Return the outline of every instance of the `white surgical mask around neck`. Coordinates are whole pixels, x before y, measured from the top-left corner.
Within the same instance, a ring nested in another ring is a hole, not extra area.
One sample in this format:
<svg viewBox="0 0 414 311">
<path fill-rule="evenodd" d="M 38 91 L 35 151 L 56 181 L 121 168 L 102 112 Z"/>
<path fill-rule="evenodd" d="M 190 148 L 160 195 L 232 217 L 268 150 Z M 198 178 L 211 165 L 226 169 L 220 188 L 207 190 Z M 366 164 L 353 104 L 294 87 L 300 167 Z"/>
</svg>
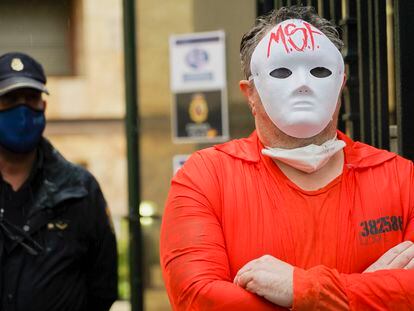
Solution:
<svg viewBox="0 0 414 311">
<path fill-rule="evenodd" d="M 287 149 L 266 147 L 262 150 L 262 154 L 278 160 L 290 166 L 307 173 L 311 173 L 316 171 L 323 167 L 329 160 L 330 158 L 345 147 L 345 142 L 334 137 L 334 138 L 327 141 L 321 145 L 317 145 L 313 144 L 293 149 Z"/>
</svg>

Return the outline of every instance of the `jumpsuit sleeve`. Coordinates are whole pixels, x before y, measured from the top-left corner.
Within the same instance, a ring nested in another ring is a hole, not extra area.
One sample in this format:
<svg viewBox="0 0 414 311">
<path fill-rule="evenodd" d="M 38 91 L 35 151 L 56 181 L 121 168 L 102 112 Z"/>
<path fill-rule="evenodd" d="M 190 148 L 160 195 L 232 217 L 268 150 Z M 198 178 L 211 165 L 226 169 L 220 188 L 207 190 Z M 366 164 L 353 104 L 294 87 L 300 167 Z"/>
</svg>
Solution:
<svg viewBox="0 0 414 311">
<path fill-rule="evenodd" d="M 334 269 L 328 268 L 324 266 L 317 266 L 308 270 L 304 270 L 299 268 L 295 268 L 294 273 L 294 295 L 293 310 L 396 310 L 401 311 L 414 309 L 414 270 L 397 269 L 389 270 L 381 270 L 370 273 L 354 274 L 343 274 Z M 405 228 L 403 240 L 409 240 L 414 242 L 414 174 L 411 174 L 411 178 L 407 180 L 402 188 L 405 199 L 408 204 L 409 215 L 407 225 Z"/>
<path fill-rule="evenodd" d="M 109 310 L 114 301 L 117 299 L 118 294 L 117 259 L 117 251 L 115 235 L 111 217 L 105 200 L 97 181 L 93 179 L 92 184 L 89 190 L 89 198 L 90 218 L 93 223 L 93 238 L 90 243 L 90 247 L 88 251 L 86 273 L 88 310 L 105 311 Z"/>
<path fill-rule="evenodd" d="M 217 211 L 221 208 L 220 198 L 221 196 L 218 184 L 217 174 L 212 165 L 202 154 L 196 154 L 189 158 L 173 179 L 164 213 L 161 231 L 160 252 L 163 275 L 171 304 L 174 310 L 224 310 L 229 311 L 236 310 L 241 311 L 246 310 L 284 310 L 257 296 L 248 292 L 232 283 L 225 243 Z"/>
<path fill-rule="evenodd" d="M 382 270 L 370 273 L 354 274 L 340 274 L 334 269 L 328 268 L 324 266 L 317 266 L 305 271 L 296 267 L 294 271 L 294 297 L 293 310 L 408 310 L 413 310 L 414 304 L 414 270 L 405 270 L 401 269 L 389 270 Z"/>
</svg>

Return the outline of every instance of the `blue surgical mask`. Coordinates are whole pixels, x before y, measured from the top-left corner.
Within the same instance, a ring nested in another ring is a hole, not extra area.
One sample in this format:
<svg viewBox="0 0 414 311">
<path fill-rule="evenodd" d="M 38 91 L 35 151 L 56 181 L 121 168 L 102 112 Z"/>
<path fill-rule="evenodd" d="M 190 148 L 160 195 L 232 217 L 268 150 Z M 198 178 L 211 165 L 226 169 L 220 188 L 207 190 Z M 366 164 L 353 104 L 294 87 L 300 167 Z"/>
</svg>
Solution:
<svg viewBox="0 0 414 311">
<path fill-rule="evenodd" d="M 36 148 L 40 140 L 45 127 L 45 116 L 43 110 L 37 110 L 25 105 L 20 105 L 6 110 L 0 111 L 0 145 L 4 148 L 15 153 L 28 153 Z"/>
</svg>

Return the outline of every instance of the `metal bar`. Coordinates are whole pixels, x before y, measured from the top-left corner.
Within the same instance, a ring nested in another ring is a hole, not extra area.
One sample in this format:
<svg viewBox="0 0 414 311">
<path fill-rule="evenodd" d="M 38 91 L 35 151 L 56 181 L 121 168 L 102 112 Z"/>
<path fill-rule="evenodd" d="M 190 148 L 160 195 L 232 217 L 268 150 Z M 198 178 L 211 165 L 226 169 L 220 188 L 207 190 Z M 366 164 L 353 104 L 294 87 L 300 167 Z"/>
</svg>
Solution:
<svg viewBox="0 0 414 311">
<path fill-rule="evenodd" d="M 140 192 L 139 167 L 139 125 L 137 84 L 136 47 L 135 0 L 123 0 L 124 43 L 124 50 L 125 58 L 124 60 L 125 68 L 126 124 L 127 153 L 128 165 L 128 194 L 129 241 L 129 259 L 131 298 L 131 311 L 142 311 L 144 306 L 144 301 L 143 297 L 144 289 L 142 278 L 144 274 L 143 267 L 143 259 L 142 234 L 139 214 Z"/>
<path fill-rule="evenodd" d="M 319 15 L 323 17 L 328 20 L 330 20 L 331 19 L 329 5 L 329 0 L 319 0 L 318 3 L 318 11 Z"/>
<path fill-rule="evenodd" d="M 338 24 L 340 22 L 342 13 L 342 1 L 334 0 L 330 0 L 329 3 L 330 15 L 332 22 L 333 20 L 335 24 Z"/>
<path fill-rule="evenodd" d="M 263 1 L 259 0 L 257 0 L 256 3 L 256 16 L 260 16 L 263 15 Z"/>
<path fill-rule="evenodd" d="M 387 36 L 387 60 L 388 82 L 388 106 L 389 112 L 390 134 L 390 149 L 394 152 L 398 152 L 397 147 L 397 130 L 396 109 L 395 86 L 395 64 L 394 57 L 395 59 L 394 50 L 395 45 L 394 38 L 394 7 L 393 0 L 386 0 L 386 14 Z"/>
<path fill-rule="evenodd" d="M 317 4 L 318 0 L 307 0 L 306 3 L 307 6 L 311 6 L 315 8 L 317 11 Z"/>
<path fill-rule="evenodd" d="M 377 125 L 375 121 L 377 116 L 376 103 L 377 99 L 375 90 L 376 73 L 375 68 L 376 60 L 375 45 L 374 47 L 376 33 L 375 32 L 375 26 L 374 5 L 373 0 L 367 0 L 367 15 L 368 25 L 367 29 L 368 37 L 368 69 L 369 83 L 366 84 L 369 95 L 369 101 L 364 105 L 369 105 L 369 115 L 366 121 L 369 125 L 369 134 L 367 133 L 370 137 L 370 144 L 375 146 L 379 144 L 378 143 L 376 133 L 378 130 Z"/>
<path fill-rule="evenodd" d="M 376 89 L 375 91 L 376 119 L 375 121 L 377 129 L 375 133 L 376 137 L 376 146 L 380 148 L 389 150 L 390 146 L 389 118 L 388 99 L 388 79 L 387 56 L 387 39 L 386 6 L 386 0 L 376 0 L 374 2 L 375 30 L 375 64 L 376 80 L 374 85 Z"/>
<path fill-rule="evenodd" d="M 332 21 L 335 25 L 339 25 L 340 22 L 342 17 L 342 2 L 338 2 L 337 0 L 325 0 L 325 5 L 327 9 L 329 12 L 330 21 Z M 346 123 L 343 119 L 342 117 L 339 117 L 338 122 L 338 128 L 342 131 L 346 131 Z M 345 105 L 341 104 L 340 112 L 339 116 L 345 115 Z M 341 26 L 338 30 L 339 34 L 342 39 L 342 28 Z M 341 96 L 341 101 L 343 104 L 344 98 L 344 92 Z M 328 19 L 325 15 L 324 18 Z"/>
<path fill-rule="evenodd" d="M 359 96 L 360 130 L 360 140 L 369 144 L 372 143 L 370 132 L 371 127 L 370 116 L 370 95 L 369 90 L 370 86 L 369 65 L 369 42 L 370 38 L 368 28 L 369 28 L 368 17 L 368 5 L 367 1 L 357 1 L 357 21 L 358 55 Z"/>
<path fill-rule="evenodd" d="M 396 90 L 397 118 L 398 134 L 398 149 L 400 154 L 414 161 L 414 124 L 413 120 L 414 114 L 414 88 L 412 85 L 412 78 L 414 75 L 414 65 L 413 58 L 414 44 L 412 38 L 412 34 L 414 27 L 414 1 L 400 0 L 394 0 L 395 24 L 395 48 Z"/>
<path fill-rule="evenodd" d="M 342 104 L 343 113 L 342 115 L 342 119 L 345 123 L 343 129 L 355 140 L 361 140 L 360 116 L 359 112 L 360 106 L 359 99 L 360 101 L 359 86 L 358 45 L 357 18 L 356 20 L 357 12 L 356 1 L 351 1 L 343 0 L 343 6 L 344 16 L 340 23 L 343 30 L 343 35 L 344 47 L 343 52 L 347 73 L 347 82 L 343 93 Z"/>
<path fill-rule="evenodd" d="M 257 6 L 256 11 L 257 16 L 260 16 L 265 14 L 269 12 L 274 9 L 274 1 L 272 0 L 258 0 L 257 2 L 256 0 Z"/>
<path fill-rule="evenodd" d="M 275 0 L 274 8 L 277 9 L 281 8 L 280 7 L 284 6 L 283 3 L 283 1 L 281 0 Z"/>
</svg>

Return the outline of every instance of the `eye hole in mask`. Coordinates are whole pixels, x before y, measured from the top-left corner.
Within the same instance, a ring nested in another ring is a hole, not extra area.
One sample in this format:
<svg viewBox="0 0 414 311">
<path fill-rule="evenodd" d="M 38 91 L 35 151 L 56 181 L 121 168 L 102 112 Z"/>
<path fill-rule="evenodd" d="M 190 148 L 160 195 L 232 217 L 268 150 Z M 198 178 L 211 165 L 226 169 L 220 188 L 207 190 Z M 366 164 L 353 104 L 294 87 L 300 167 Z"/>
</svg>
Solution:
<svg viewBox="0 0 414 311">
<path fill-rule="evenodd" d="M 288 78 L 292 73 L 292 71 L 287 68 L 283 67 L 275 69 L 271 72 L 270 71 L 270 76 L 275 77 L 273 78 L 283 79 Z"/>
<path fill-rule="evenodd" d="M 324 67 L 316 67 L 311 70 L 310 69 L 310 73 L 314 76 L 318 78 L 325 78 L 331 75 L 333 73 L 330 70 Z"/>
</svg>

